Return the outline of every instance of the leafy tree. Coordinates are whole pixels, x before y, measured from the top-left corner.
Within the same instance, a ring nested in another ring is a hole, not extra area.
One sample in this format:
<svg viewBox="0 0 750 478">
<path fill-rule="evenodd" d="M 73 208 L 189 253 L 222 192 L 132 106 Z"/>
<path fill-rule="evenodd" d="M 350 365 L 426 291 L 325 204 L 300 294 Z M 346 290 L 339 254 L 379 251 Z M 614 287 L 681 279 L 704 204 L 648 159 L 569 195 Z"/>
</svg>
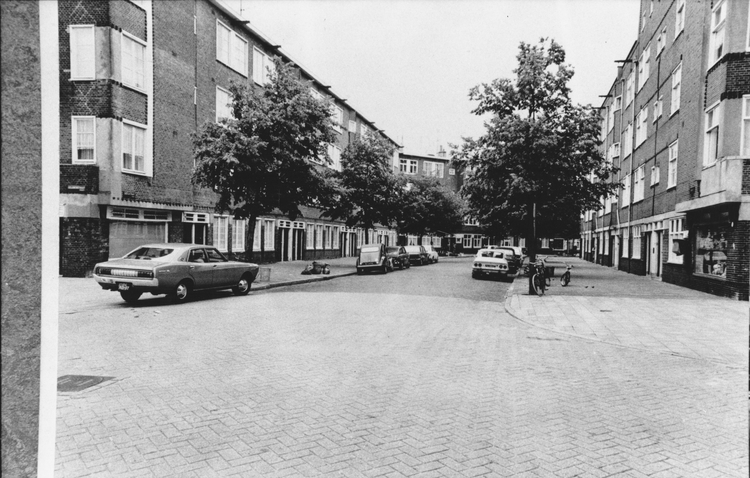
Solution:
<svg viewBox="0 0 750 478">
<path fill-rule="evenodd" d="M 232 100 L 231 109 L 233 117 L 219 122 L 207 122 L 192 136 L 196 165 L 192 180 L 194 184 L 213 189 L 218 195 L 216 211 L 228 211 L 238 218 L 248 218 L 250 230 L 246 237 L 246 250 L 252 253 L 254 232 L 257 217 L 278 210 L 293 220 L 300 216 L 299 206 L 311 203 L 325 191 L 325 179 L 313 162 L 327 157 L 327 144 L 335 140 L 329 105 L 312 97 L 308 86 L 299 81 L 295 68 L 277 60 L 275 72 L 271 72 L 270 81 L 263 88 L 249 87 L 243 84 L 232 83 L 230 89 Z"/>
<path fill-rule="evenodd" d="M 400 217 L 397 222 L 400 233 L 414 234 L 420 237 L 430 233 L 453 233 L 461 228 L 464 215 L 464 204 L 460 197 L 442 185 L 435 177 L 423 177 L 407 178 L 402 176 L 401 180 L 406 185 L 400 189 Z"/>
<path fill-rule="evenodd" d="M 331 171 L 329 178 L 330 193 L 322 196 L 328 200 L 320 203 L 324 210 L 323 216 L 344 220 L 348 227 L 361 226 L 367 231 L 374 228 L 375 224 L 390 225 L 394 222 L 398 208 L 398 180 L 392 169 L 392 162 L 394 147 L 384 138 L 375 134 L 371 134 L 362 139 L 354 140 L 341 154 L 342 171 Z"/>
<path fill-rule="evenodd" d="M 565 51 L 553 40 L 541 39 L 539 45 L 520 43 L 515 83 L 509 79 L 498 79 L 489 84 L 481 84 L 470 91 L 470 98 L 479 102 L 473 113 L 480 115 L 490 114 L 485 134 L 477 139 L 465 138 L 462 147 L 454 153 L 469 172 L 460 193 L 466 198 L 471 214 L 487 227 L 487 232 L 501 236 L 510 234 L 526 236 L 531 261 L 535 259 L 537 237 L 577 237 L 581 211 L 600 208 L 600 199 L 615 192 L 620 186 L 606 181 L 617 170 L 603 158 L 600 152 L 600 117 L 592 108 L 572 104 L 568 84 L 573 74 L 572 68 L 565 64 Z"/>
</svg>

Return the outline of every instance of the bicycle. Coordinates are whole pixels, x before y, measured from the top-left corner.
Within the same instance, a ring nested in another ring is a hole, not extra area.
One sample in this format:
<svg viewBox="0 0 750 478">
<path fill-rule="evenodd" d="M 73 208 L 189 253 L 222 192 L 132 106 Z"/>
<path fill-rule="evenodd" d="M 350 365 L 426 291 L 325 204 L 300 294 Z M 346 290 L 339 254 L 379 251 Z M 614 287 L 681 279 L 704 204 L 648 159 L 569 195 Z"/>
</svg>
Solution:
<svg viewBox="0 0 750 478">
<path fill-rule="evenodd" d="M 550 278 L 546 274 L 546 270 L 544 261 L 538 260 L 533 265 L 533 269 L 532 285 L 535 292 L 538 296 L 543 296 L 546 289 L 550 287 Z"/>
<path fill-rule="evenodd" d="M 569 284 L 571 279 L 571 275 L 570 271 L 573 267 L 573 266 L 566 263 L 565 262 L 566 267 L 566 271 L 561 275 L 560 282 L 561 286 L 565 287 Z"/>
</svg>

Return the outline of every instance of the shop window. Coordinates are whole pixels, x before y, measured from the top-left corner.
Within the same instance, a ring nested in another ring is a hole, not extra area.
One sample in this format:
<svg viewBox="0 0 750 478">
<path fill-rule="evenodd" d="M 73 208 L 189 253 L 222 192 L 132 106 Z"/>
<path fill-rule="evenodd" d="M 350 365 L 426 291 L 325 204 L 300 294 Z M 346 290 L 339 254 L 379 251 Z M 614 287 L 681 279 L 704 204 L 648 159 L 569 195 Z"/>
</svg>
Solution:
<svg viewBox="0 0 750 478">
<path fill-rule="evenodd" d="M 696 227 L 694 271 L 700 274 L 707 274 L 716 277 L 726 278 L 728 243 L 727 237 L 729 230 L 728 225 L 708 225 Z"/>
</svg>

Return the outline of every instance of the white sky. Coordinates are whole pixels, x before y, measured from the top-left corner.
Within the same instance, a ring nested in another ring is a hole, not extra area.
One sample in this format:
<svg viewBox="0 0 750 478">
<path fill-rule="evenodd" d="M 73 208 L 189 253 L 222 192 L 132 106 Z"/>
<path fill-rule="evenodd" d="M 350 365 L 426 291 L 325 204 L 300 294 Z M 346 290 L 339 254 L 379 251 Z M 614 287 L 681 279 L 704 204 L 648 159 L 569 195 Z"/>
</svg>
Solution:
<svg viewBox="0 0 750 478">
<path fill-rule="evenodd" d="M 249 0 L 227 0 L 230 4 L 258 29 L 315 76 L 394 139 L 405 146 L 406 152 L 435 153 L 439 145 L 460 143 L 462 136 L 480 136 L 483 131 L 483 119 L 470 113 L 476 105 L 467 98 L 470 87 L 499 78 L 513 78 L 519 42 L 537 43 L 540 37 L 551 37 L 563 46 L 576 73 L 571 82 L 573 102 L 599 106 L 616 76 L 616 60 L 625 58 L 637 37 L 639 0 Z"/>
</svg>

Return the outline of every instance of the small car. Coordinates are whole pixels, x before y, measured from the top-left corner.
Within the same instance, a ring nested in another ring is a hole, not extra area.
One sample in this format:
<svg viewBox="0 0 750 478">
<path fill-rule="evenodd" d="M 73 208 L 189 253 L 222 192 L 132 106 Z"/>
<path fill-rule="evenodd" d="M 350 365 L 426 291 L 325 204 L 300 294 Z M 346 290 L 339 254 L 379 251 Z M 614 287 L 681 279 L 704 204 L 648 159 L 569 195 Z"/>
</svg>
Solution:
<svg viewBox="0 0 750 478">
<path fill-rule="evenodd" d="M 425 245 L 427 246 L 423 246 L 426 251 L 428 254 L 429 261 L 432 263 L 437 263 L 439 259 L 439 255 L 437 250 L 431 245 Z"/>
<path fill-rule="evenodd" d="M 385 244 L 369 244 L 361 246 L 356 264 L 356 269 L 358 274 L 362 274 L 371 271 L 379 271 L 385 274 L 386 272 L 394 270 L 392 260 L 388 257 Z"/>
<path fill-rule="evenodd" d="M 390 246 L 385 249 L 389 258 L 390 258 L 394 268 L 404 269 L 410 267 L 409 255 L 406 251 L 403 246 Z"/>
<path fill-rule="evenodd" d="M 486 276 L 490 276 L 506 280 L 509 276 L 509 265 L 506 256 L 507 252 L 499 249 L 480 249 L 475 256 L 472 266 L 472 278 L 476 279 Z"/>
<path fill-rule="evenodd" d="M 523 257 L 520 253 L 520 249 L 512 246 L 497 246 L 492 249 L 506 252 L 505 260 L 506 258 L 510 270 L 510 274 L 515 274 L 521 267 L 523 261 Z"/>
<path fill-rule="evenodd" d="M 186 302 L 191 298 L 194 291 L 207 290 L 231 289 L 235 295 L 246 295 L 250 290 L 252 282 L 256 279 L 260 267 L 256 264 L 229 260 L 213 246 L 178 243 L 160 243 L 140 246 L 123 257 L 96 264 L 94 268 L 93 278 L 104 290 L 117 291 L 126 302 L 131 303 L 136 302 L 143 293 L 148 292 L 153 295 L 166 294 L 176 302 Z"/>
<path fill-rule="evenodd" d="M 409 255 L 409 259 L 411 264 L 425 265 L 430 263 L 429 256 L 427 252 L 423 246 L 414 245 L 412 246 L 405 246 L 405 250 Z"/>
</svg>

